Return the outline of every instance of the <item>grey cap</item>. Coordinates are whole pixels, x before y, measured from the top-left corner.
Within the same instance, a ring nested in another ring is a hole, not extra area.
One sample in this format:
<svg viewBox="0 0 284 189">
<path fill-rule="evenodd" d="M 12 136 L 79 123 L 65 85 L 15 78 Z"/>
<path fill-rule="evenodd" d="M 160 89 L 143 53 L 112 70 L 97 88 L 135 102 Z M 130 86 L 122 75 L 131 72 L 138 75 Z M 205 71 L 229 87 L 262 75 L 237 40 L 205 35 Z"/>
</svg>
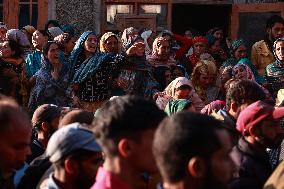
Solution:
<svg viewBox="0 0 284 189">
<path fill-rule="evenodd" d="M 74 124 L 67 125 L 60 129 L 55 132 L 51 137 L 48 143 L 47 150 L 46 148 L 46 153 L 52 163 L 56 162 L 62 158 L 72 154 L 74 152 L 81 149 L 96 152 L 101 152 L 101 148 L 100 147 L 97 143 L 93 132 L 89 130 L 81 124 L 79 123 L 72 123 Z"/>
</svg>

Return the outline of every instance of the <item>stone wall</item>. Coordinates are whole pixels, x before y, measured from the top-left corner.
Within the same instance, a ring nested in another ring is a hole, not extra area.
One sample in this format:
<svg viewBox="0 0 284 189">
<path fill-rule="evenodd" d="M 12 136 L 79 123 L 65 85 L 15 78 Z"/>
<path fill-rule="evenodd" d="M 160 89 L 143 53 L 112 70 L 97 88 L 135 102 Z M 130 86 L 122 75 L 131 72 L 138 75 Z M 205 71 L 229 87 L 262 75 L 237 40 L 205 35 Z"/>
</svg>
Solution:
<svg viewBox="0 0 284 189">
<path fill-rule="evenodd" d="M 76 33 L 79 34 L 88 30 L 96 31 L 96 33 L 100 33 L 100 19 L 101 1 L 99 0 L 57 0 L 56 3 L 56 18 L 62 25 L 66 24 L 70 24 L 75 27 L 78 32 Z"/>
</svg>

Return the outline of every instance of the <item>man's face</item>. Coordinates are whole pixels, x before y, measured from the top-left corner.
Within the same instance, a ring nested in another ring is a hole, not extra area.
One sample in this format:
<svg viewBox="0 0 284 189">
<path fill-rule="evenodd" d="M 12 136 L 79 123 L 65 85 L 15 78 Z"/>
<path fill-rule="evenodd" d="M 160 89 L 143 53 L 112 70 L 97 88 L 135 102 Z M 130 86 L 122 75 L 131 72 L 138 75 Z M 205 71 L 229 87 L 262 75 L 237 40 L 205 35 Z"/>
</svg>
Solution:
<svg viewBox="0 0 284 189">
<path fill-rule="evenodd" d="M 280 61 L 284 61 L 284 41 L 281 41 L 277 42 L 276 46 L 275 51 L 277 57 Z"/>
<path fill-rule="evenodd" d="M 154 158 L 152 151 L 152 147 L 153 139 L 155 131 L 154 129 L 148 129 L 142 132 L 141 132 L 139 141 L 135 141 L 131 140 L 132 150 L 133 150 L 131 156 L 130 158 L 129 156 L 129 161 L 133 167 L 136 171 L 142 173 L 142 172 L 155 173 L 158 171 Z M 145 158 L 145 154 L 147 154 L 147 158 Z"/>
<path fill-rule="evenodd" d="M 259 136 L 260 140 L 259 142 L 263 144 L 265 147 L 273 149 L 278 148 L 281 143 L 283 139 L 283 134 L 281 130 L 279 121 L 266 120 L 262 122 L 259 129 Z"/>
<path fill-rule="evenodd" d="M 103 162 L 103 154 L 100 152 L 94 152 L 93 154 L 89 156 L 78 161 L 78 172 L 75 183 L 78 185 L 78 188 L 90 188 L 93 184 L 95 182 L 96 178 L 97 171 L 100 166 L 102 166 Z"/>
<path fill-rule="evenodd" d="M 232 147 L 231 140 L 230 136 L 226 130 L 219 130 L 221 131 L 217 131 L 217 135 L 221 144 L 221 145 L 220 149 L 219 149 L 212 154 L 209 164 L 210 164 L 210 167 L 207 176 L 210 177 L 206 179 L 207 181 L 208 186 L 215 186 L 215 188 L 226 188 L 226 186 L 231 179 L 233 174 L 234 166 L 235 166 L 232 159 L 230 155 Z"/>
<path fill-rule="evenodd" d="M 29 124 L 28 126 L 28 121 L 19 120 L 16 119 L 10 124 L 6 131 L 0 133 L 0 169 L 5 176 L 5 174 L 7 175 L 11 174 L 17 169 L 18 169 L 22 167 L 25 161 L 27 156 L 31 154 L 30 146 L 31 138 L 31 128 Z"/>
<path fill-rule="evenodd" d="M 222 30 L 218 30 L 214 32 L 213 36 L 218 40 L 222 40 L 223 38 L 223 31 Z"/>
<path fill-rule="evenodd" d="M 275 23 L 273 27 L 268 29 L 268 33 L 269 37 L 272 41 L 276 41 L 275 40 L 284 36 L 284 25 L 281 23 Z"/>
</svg>

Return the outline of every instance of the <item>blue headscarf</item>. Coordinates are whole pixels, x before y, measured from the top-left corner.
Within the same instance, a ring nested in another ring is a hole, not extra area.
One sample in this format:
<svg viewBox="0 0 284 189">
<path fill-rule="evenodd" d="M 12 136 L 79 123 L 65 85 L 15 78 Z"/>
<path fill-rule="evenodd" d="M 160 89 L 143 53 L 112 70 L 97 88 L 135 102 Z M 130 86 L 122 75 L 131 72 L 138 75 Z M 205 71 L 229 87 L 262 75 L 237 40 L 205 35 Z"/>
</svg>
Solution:
<svg viewBox="0 0 284 189">
<path fill-rule="evenodd" d="M 72 83 L 81 83 L 85 81 L 87 79 L 95 74 L 97 70 L 102 64 L 106 62 L 113 61 L 115 57 L 115 54 L 111 53 L 106 53 L 96 52 L 94 55 L 84 61 L 74 75 L 73 80 L 72 78 Z"/>
<path fill-rule="evenodd" d="M 75 66 L 78 60 L 78 58 L 81 52 L 83 51 L 84 47 L 84 43 L 88 37 L 88 36 L 92 34 L 92 35 L 96 35 L 95 32 L 89 31 L 87 31 L 83 33 L 77 41 L 75 46 L 72 51 L 70 57 L 70 75 L 71 79 L 73 77 L 75 73 L 74 74 L 75 70 Z"/>
</svg>

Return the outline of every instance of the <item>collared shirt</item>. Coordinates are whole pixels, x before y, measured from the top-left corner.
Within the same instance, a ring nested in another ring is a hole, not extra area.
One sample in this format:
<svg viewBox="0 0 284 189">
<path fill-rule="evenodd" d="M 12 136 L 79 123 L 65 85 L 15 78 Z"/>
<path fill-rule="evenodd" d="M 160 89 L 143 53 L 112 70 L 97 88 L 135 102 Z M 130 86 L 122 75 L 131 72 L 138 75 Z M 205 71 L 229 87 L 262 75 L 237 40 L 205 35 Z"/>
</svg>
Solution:
<svg viewBox="0 0 284 189">
<path fill-rule="evenodd" d="M 96 182 L 95 183 L 91 188 L 92 189 L 131 189 L 131 188 L 128 184 L 121 180 L 121 179 L 110 172 L 106 170 L 102 167 L 101 166 L 98 170 L 96 178 Z"/>
<path fill-rule="evenodd" d="M 251 55 L 251 60 L 256 67 L 259 74 L 259 75 L 264 76 L 265 74 L 267 64 L 268 65 L 275 61 L 273 53 L 270 51 L 268 46 L 264 40 L 262 40 L 257 42 L 252 46 Z"/>
<path fill-rule="evenodd" d="M 60 188 L 56 183 L 53 177 L 54 173 L 52 173 L 52 175 L 51 173 L 47 182 L 47 185 L 43 188 L 46 189 L 60 189 Z"/>
</svg>

